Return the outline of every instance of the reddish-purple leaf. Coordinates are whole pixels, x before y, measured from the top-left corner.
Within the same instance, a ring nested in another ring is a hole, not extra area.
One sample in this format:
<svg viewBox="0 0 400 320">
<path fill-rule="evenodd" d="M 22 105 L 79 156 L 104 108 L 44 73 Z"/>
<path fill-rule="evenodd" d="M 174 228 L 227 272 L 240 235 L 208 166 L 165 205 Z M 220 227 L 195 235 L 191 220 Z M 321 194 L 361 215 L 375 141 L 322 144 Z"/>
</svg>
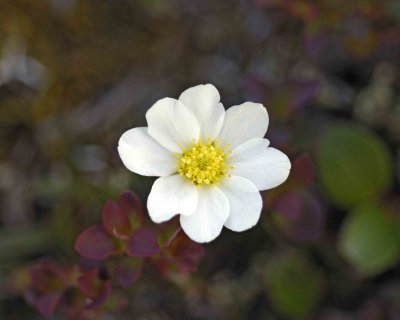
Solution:
<svg viewBox="0 0 400 320">
<path fill-rule="evenodd" d="M 281 196 L 274 204 L 275 219 L 278 224 L 278 226 L 284 234 L 295 241 L 304 242 L 309 242 L 318 241 L 321 237 L 324 230 L 325 222 L 325 213 L 321 204 L 311 193 L 294 191 Z"/>
<path fill-rule="evenodd" d="M 278 200 L 274 203 L 273 208 L 276 211 L 281 215 L 288 219 L 294 221 L 300 217 L 301 212 L 303 204 L 303 198 L 300 192 L 289 192 L 278 198 Z"/>
<path fill-rule="evenodd" d="M 104 230 L 103 226 L 99 225 L 94 225 L 84 230 L 77 238 L 75 244 L 75 248 L 78 253 L 87 258 L 95 260 L 103 260 L 114 254 L 118 252 L 116 245 L 113 238 Z"/>
<path fill-rule="evenodd" d="M 324 232 L 325 226 L 325 222 L 326 218 L 324 209 L 320 201 L 313 194 L 309 193 L 305 193 L 302 213 L 300 217 L 296 222 L 295 227 L 293 231 L 293 235 L 296 240 L 303 242 L 314 242 L 320 240 Z"/>
<path fill-rule="evenodd" d="M 315 175 L 315 169 L 314 164 L 311 158 L 308 154 L 302 154 L 293 161 L 292 167 L 291 178 L 296 182 L 301 184 L 305 186 L 307 186 L 313 183 Z"/>
<path fill-rule="evenodd" d="M 181 231 L 173 241 L 172 244 L 174 246 L 173 251 L 174 257 L 178 258 L 189 257 L 198 259 L 199 258 L 204 254 L 204 247 L 200 244 L 193 241 L 182 231 Z"/>
<path fill-rule="evenodd" d="M 98 269 L 93 269 L 93 270 L 86 272 L 83 274 L 77 279 L 78 285 L 80 289 L 85 296 L 90 299 L 94 299 L 99 293 L 100 284 L 99 277 L 99 273 Z"/>
<path fill-rule="evenodd" d="M 125 240 L 131 235 L 132 229 L 130 221 L 127 214 L 112 200 L 108 200 L 103 207 L 102 212 L 102 223 L 104 228 L 109 234 L 114 236 L 120 239 Z"/>
<path fill-rule="evenodd" d="M 180 230 L 180 226 L 179 217 L 178 215 L 165 222 L 158 224 L 157 225 L 156 233 L 157 241 L 158 243 L 162 244 L 166 244 L 170 242 L 172 238 L 176 235 L 178 229 L 179 230 Z"/>
<path fill-rule="evenodd" d="M 111 280 L 104 280 L 99 277 L 99 269 L 95 269 L 85 273 L 79 277 L 77 281 L 79 287 L 82 292 L 90 301 L 86 308 L 90 309 L 95 308 L 103 304 L 107 299 L 111 292 Z"/>
<path fill-rule="evenodd" d="M 32 284 L 32 288 L 39 292 L 44 293 L 53 292 L 61 289 L 65 287 L 66 280 L 66 276 L 63 269 L 57 264 L 49 260 L 44 260 L 33 266 L 29 269 Z"/>
<path fill-rule="evenodd" d="M 28 303 L 37 309 L 40 314 L 47 317 L 53 316 L 59 304 L 63 295 L 63 292 L 57 292 L 49 293 L 41 295 L 37 295 L 31 291 L 28 291 L 25 296 L 27 303 Z"/>
<path fill-rule="evenodd" d="M 121 194 L 118 200 L 118 204 L 121 209 L 128 217 L 131 222 L 132 228 L 136 228 L 142 226 L 144 218 L 143 207 L 142 209 L 142 204 L 138 196 L 134 192 L 128 191 L 130 192 L 125 192 Z"/>
<path fill-rule="evenodd" d="M 104 304 L 110 295 L 111 293 L 112 288 L 112 284 L 110 280 L 105 280 L 103 284 L 102 289 L 98 297 L 97 297 L 90 302 L 86 307 L 88 309 L 93 309 L 98 307 Z"/>
<path fill-rule="evenodd" d="M 198 263 L 204 254 L 204 247 L 200 244 L 193 241 L 180 229 L 179 229 L 168 242 L 165 250 L 165 254 L 169 257 L 170 262 L 174 263 L 179 271 L 183 272 L 196 271 Z"/>
<path fill-rule="evenodd" d="M 143 266 L 143 259 L 130 259 L 123 263 L 122 263 L 115 268 L 113 276 L 118 284 L 123 287 L 127 287 L 130 286 L 138 280 L 142 272 Z"/>
<path fill-rule="evenodd" d="M 159 253 L 160 249 L 157 243 L 156 238 L 154 232 L 148 229 L 142 227 L 134 231 L 134 232 L 128 241 L 126 249 L 126 253 L 130 256 L 135 257 L 148 257 L 153 256 Z"/>
<path fill-rule="evenodd" d="M 56 293 L 47 294 L 37 299 L 35 304 L 38 310 L 42 315 L 47 316 L 51 316 L 55 313 L 56 309 L 59 304 L 62 297 L 63 293 L 59 292 L 54 292 Z"/>
</svg>

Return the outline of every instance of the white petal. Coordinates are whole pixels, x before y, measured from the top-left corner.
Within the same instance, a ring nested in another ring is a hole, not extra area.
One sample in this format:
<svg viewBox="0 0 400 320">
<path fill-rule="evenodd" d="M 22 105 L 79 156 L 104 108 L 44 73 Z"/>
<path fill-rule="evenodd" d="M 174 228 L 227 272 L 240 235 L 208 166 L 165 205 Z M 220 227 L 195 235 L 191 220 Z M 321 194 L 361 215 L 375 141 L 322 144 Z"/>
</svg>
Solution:
<svg viewBox="0 0 400 320">
<path fill-rule="evenodd" d="M 214 141 L 221 129 L 224 120 L 225 112 L 223 105 L 220 102 L 220 96 L 218 91 L 212 84 L 206 84 L 193 87 L 186 90 L 180 95 L 179 100 L 191 111 L 198 121 L 200 126 L 200 137 L 205 141 L 209 138 Z"/>
<path fill-rule="evenodd" d="M 220 133 L 217 139 L 222 146 L 229 144 L 234 147 L 252 138 L 263 138 L 268 128 L 269 119 L 267 111 L 262 104 L 247 102 L 240 105 L 231 107 L 226 111 L 223 125 Z"/>
<path fill-rule="evenodd" d="M 217 187 L 209 187 L 205 186 L 198 189 L 199 196 L 196 210 L 191 216 L 180 216 L 180 223 L 185 233 L 193 240 L 200 243 L 209 242 L 215 239 L 220 234 L 221 230 L 229 215 L 229 201 L 222 191 Z"/>
<path fill-rule="evenodd" d="M 198 196 L 198 188 L 187 179 L 177 174 L 172 176 L 158 178 L 153 185 L 149 195 L 147 205 L 149 214 L 152 220 L 157 223 L 167 221 L 177 214 L 186 215 L 192 215 L 195 209 L 196 209 Z"/>
<path fill-rule="evenodd" d="M 262 206 L 262 199 L 260 193 L 255 185 L 247 179 L 236 176 L 232 176 L 224 179 L 221 184 L 220 188 L 228 198 L 230 206 L 230 211 L 228 220 L 225 223 L 225 227 L 238 232 L 246 230 L 256 225 L 260 217 Z"/>
<path fill-rule="evenodd" d="M 233 149 L 230 158 L 232 163 L 232 161 L 236 163 L 242 161 L 246 161 L 259 155 L 266 150 L 270 143 L 268 139 L 262 138 L 254 138 L 256 139 L 251 139 Z"/>
<path fill-rule="evenodd" d="M 141 127 L 139 128 L 134 128 L 127 131 L 122 135 L 119 141 L 118 150 L 120 156 L 125 166 L 130 170 L 136 173 L 147 176 L 164 176 L 169 175 L 177 171 L 176 165 L 176 161 L 174 158 L 172 153 L 164 148 L 149 135 L 146 127 Z"/>
<path fill-rule="evenodd" d="M 289 174 L 291 166 L 290 161 L 286 155 L 280 151 L 274 148 L 266 148 L 269 142 L 265 139 L 252 139 L 233 149 L 229 164 L 233 166 L 231 174 L 247 178 L 255 184 L 259 190 L 266 190 L 277 186 L 283 183 L 287 178 Z"/>
<path fill-rule="evenodd" d="M 193 140 L 198 140 L 200 132 L 200 127 L 194 115 L 179 101 L 171 98 L 165 98 L 156 102 L 146 113 L 146 117 L 148 124 L 148 131 L 151 136 L 164 147 L 173 152 L 179 153 L 190 146 L 193 142 Z"/>
</svg>

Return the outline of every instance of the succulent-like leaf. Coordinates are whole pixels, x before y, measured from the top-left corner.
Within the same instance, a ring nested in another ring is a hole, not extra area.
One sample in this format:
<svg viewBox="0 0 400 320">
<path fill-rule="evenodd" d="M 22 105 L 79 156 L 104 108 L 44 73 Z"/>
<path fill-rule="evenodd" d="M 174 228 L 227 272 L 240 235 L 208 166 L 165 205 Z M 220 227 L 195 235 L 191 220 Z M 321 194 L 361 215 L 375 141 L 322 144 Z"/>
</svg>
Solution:
<svg viewBox="0 0 400 320">
<path fill-rule="evenodd" d="M 53 316 L 56 311 L 57 308 L 63 295 L 63 292 L 52 292 L 54 293 L 50 293 L 39 296 L 31 296 L 29 299 L 27 296 L 27 302 L 29 303 L 37 309 L 41 315 L 48 317 Z"/>
<path fill-rule="evenodd" d="M 114 239 L 104 230 L 103 226 L 99 225 L 93 225 L 84 230 L 77 238 L 75 244 L 75 248 L 78 253 L 87 258 L 95 260 L 103 260 L 118 252 Z"/>
<path fill-rule="evenodd" d="M 197 266 L 200 260 L 204 254 L 204 247 L 200 244 L 193 241 L 179 228 L 176 233 L 172 236 L 168 242 L 166 247 L 163 251 L 164 255 L 170 263 L 174 264 L 178 271 L 183 272 L 193 272 L 197 270 Z"/>
<path fill-rule="evenodd" d="M 269 260 L 265 272 L 265 282 L 269 301 L 274 309 L 281 314 L 291 319 L 309 319 L 312 312 L 315 308 L 322 297 L 323 281 L 323 276 L 319 269 L 315 266 L 304 256 L 299 252 L 285 252 Z"/>
<path fill-rule="evenodd" d="M 120 239 L 127 239 L 130 235 L 132 231 L 131 223 L 127 214 L 120 208 L 118 204 L 109 199 L 103 207 L 102 212 L 102 223 L 105 230 L 111 235 L 116 237 Z"/>
<path fill-rule="evenodd" d="M 127 245 L 126 252 L 129 256 L 136 257 L 150 257 L 156 255 L 160 252 L 160 247 L 158 246 L 156 238 L 154 232 L 146 228 L 142 227 L 134 231 L 134 232 L 128 241 Z"/>
<path fill-rule="evenodd" d="M 121 209 L 128 217 L 131 222 L 132 229 L 142 226 L 144 218 L 144 216 L 142 204 L 138 196 L 134 192 L 128 191 L 130 192 L 125 192 L 120 195 L 118 200 L 118 204 Z"/>
<path fill-rule="evenodd" d="M 64 270 L 57 264 L 49 260 L 45 260 L 31 267 L 29 271 L 33 288 L 38 292 L 45 293 L 54 292 L 61 289 L 65 287 L 65 279 Z"/>
<path fill-rule="evenodd" d="M 311 242 L 318 241 L 321 237 L 323 233 L 325 224 L 325 212 L 320 202 L 312 194 L 305 191 L 293 191 L 284 194 L 275 201 L 273 205 L 273 212 L 272 216 L 277 227 L 289 238 L 300 242 Z"/>
<path fill-rule="evenodd" d="M 366 200 L 379 196 L 386 192 L 392 181 L 393 177 L 393 165 L 390 153 L 386 144 L 381 138 L 372 132 L 360 127 L 350 124 L 339 124 L 330 127 L 322 134 L 318 146 L 317 153 L 317 157 L 320 176 L 330 199 L 338 205 L 344 207 L 348 207 Z"/>
<path fill-rule="evenodd" d="M 302 185 L 306 186 L 310 185 L 314 181 L 315 173 L 315 167 L 313 162 L 311 158 L 308 154 L 304 153 L 299 156 L 293 161 L 291 173 L 291 179 L 295 182 Z"/>
<path fill-rule="evenodd" d="M 139 279 L 142 273 L 143 265 L 143 259 L 130 259 L 123 262 L 121 261 L 119 265 L 117 265 L 113 273 L 113 277 L 120 286 L 125 287 L 131 286 L 134 283 Z"/>
<path fill-rule="evenodd" d="M 86 308 L 95 308 L 103 304 L 107 299 L 111 292 L 111 283 L 109 279 L 101 279 L 98 268 L 85 273 L 79 277 L 77 281 L 79 287 L 82 292 L 90 301 Z"/>
<path fill-rule="evenodd" d="M 372 276 L 381 273 L 394 265 L 399 261 L 400 251 L 400 242 L 398 236 L 398 228 L 392 216 L 381 206 L 375 203 L 365 202 L 355 207 L 344 221 L 338 237 L 338 250 L 342 255 L 362 276 Z"/>
</svg>

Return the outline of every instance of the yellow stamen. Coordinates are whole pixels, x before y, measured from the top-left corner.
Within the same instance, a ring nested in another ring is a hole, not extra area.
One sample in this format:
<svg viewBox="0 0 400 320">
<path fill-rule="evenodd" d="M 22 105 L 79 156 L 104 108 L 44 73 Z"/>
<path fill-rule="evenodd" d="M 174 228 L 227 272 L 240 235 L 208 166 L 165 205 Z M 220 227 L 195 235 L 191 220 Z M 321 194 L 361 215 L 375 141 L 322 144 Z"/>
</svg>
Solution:
<svg viewBox="0 0 400 320">
<path fill-rule="evenodd" d="M 223 148 L 219 147 L 217 141 L 212 142 L 209 138 L 206 143 L 193 141 L 193 145 L 181 154 L 176 154 L 178 172 L 181 176 L 185 176 L 195 184 L 199 186 L 204 184 L 207 185 L 216 185 L 222 177 L 226 175 L 227 171 L 233 167 L 226 165 L 226 159 L 230 152 L 226 152 Z"/>
</svg>

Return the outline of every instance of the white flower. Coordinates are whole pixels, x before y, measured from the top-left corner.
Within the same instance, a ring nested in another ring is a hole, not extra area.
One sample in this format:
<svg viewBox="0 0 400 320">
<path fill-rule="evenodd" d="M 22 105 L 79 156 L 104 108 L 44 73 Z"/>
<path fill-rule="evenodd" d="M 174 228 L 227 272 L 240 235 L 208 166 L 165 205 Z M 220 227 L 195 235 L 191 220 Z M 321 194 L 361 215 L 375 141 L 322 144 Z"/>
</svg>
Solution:
<svg viewBox="0 0 400 320">
<path fill-rule="evenodd" d="M 263 138 L 267 130 L 269 120 L 267 111 L 261 104 L 248 102 L 230 108 L 225 112 L 219 93 L 213 85 L 207 84 L 189 88 L 180 95 L 179 99 L 165 98 L 158 101 L 148 110 L 146 116 L 148 127 L 133 128 L 125 132 L 120 138 L 118 149 L 121 159 L 128 169 L 141 175 L 160 177 L 155 182 L 149 195 L 147 205 L 150 217 L 156 223 L 164 222 L 179 214 L 182 228 L 191 239 L 197 242 L 210 242 L 219 235 L 223 226 L 234 231 L 243 231 L 252 227 L 258 222 L 262 207 L 262 199 L 259 191 L 276 187 L 285 181 L 289 174 L 291 164 L 287 156 L 276 149 L 269 147 L 269 141 Z"/>
</svg>

